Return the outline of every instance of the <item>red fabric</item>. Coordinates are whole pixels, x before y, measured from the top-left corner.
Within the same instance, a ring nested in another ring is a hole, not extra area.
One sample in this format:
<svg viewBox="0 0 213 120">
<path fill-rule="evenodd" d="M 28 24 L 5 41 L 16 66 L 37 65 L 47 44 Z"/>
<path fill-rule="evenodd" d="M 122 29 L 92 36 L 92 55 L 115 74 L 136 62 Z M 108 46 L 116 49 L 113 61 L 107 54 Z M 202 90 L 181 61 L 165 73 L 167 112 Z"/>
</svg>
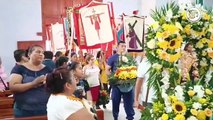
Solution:
<svg viewBox="0 0 213 120">
<path fill-rule="evenodd" d="M 96 102 L 98 101 L 99 97 L 100 86 L 94 86 L 96 87 L 91 87 L 90 89 L 92 97 L 92 100 Z"/>
<path fill-rule="evenodd" d="M 74 22 L 76 34 L 79 48 L 82 49 L 91 49 L 104 48 L 102 49 L 107 50 L 108 54 L 111 55 L 112 53 L 112 48 L 108 48 L 110 47 L 109 46 L 112 46 L 111 43 L 112 45 L 111 41 L 110 43 L 103 44 L 99 44 L 92 46 L 87 46 L 86 41 L 85 34 L 83 29 L 81 17 L 79 13 L 79 11 L 82 7 L 87 6 L 85 5 L 83 6 L 81 6 L 74 9 Z M 113 43 L 115 43 L 117 42 L 117 33 L 115 33 L 114 27 L 115 29 L 114 14 L 112 3 L 110 4 L 111 6 L 111 12 L 110 9 L 109 10 L 112 28 L 113 30 L 113 36 L 114 38 Z M 96 21 L 91 20 L 91 19 L 90 17 L 91 23 L 95 24 L 96 31 L 97 30 L 101 29 L 100 28 L 99 22 L 97 25 Z M 89 7 L 98 5 L 102 5 L 102 3 L 98 4 L 100 3 L 96 3 L 92 4 L 86 7 Z M 98 19 L 101 23 L 99 15 L 98 18 Z M 108 45 L 106 44 L 111 44 L 109 45 L 108 46 L 109 47 L 105 47 Z M 83 43 L 81 41 L 82 39 Z M 108 6 L 109 7 L 109 3 Z"/>
<path fill-rule="evenodd" d="M 79 12 L 79 10 L 83 7 L 85 6 L 79 6 L 81 7 L 76 7 L 74 10 L 73 16 L 74 18 L 74 23 L 76 35 L 79 48 L 82 49 L 93 49 L 100 48 L 100 44 L 99 44 L 92 46 L 87 46 L 86 43 L 85 35 L 83 29 L 82 22 Z"/>
<path fill-rule="evenodd" d="M 134 15 L 138 15 L 139 11 L 140 10 L 134 10 L 133 13 Z"/>
</svg>

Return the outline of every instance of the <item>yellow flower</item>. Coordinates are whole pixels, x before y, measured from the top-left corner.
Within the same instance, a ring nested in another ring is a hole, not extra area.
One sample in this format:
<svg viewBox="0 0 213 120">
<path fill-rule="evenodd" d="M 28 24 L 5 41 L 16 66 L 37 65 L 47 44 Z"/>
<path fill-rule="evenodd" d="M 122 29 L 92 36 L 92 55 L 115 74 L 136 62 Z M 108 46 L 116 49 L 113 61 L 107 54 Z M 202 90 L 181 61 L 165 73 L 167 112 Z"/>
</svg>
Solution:
<svg viewBox="0 0 213 120">
<path fill-rule="evenodd" d="M 126 80 L 127 78 L 128 73 L 129 72 L 124 71 L 120 72 L 120 74 L 118 76 L 119 79 Z"/>
<path fill-rule="evenodd" d="M 213 58 L 213 51 L 209 52 L 208 51 L 208 56 L 211 58 Z"/>
<path fill-rule="evenodd" d="M 184 29 L 185 33 L 188 35 L 192 34 L 191 33 L 191 26 L 190 25 L 186 25 Z"/>
<path fill-rule="evenodd" d="M 170 32 L 168 31 L 164 31 L 162 34 L 163 39 L 168 38 L 170 34 Z"/>
<path fill-rule="evenodd" d="M 164 60 L 167 60 L 168 58 L 168 54 L 166 52 L 162 51 L 159 55 L 160 58 Z"/>
<path fill-rule="evenodd" d="M 198 112 L 196 109 L 191 109 L 190 111 L 192 115 L 197 116 Z"/>
<path fill-rule="evenodd" d="M 167 49 L 169 44 L 169 42 L 167 41 L 160 41 L 162 42 L 158 42 L 157 44 L 160 48 L 165 49 Z"/>
<path fill-rule="evenodd" d="M 163 38 L 163 34 L 161 32 L 157 32 L 156 34 L 156 38 L 159 39 Z"/>
<path fill-rule="evenodd" d="M 173 103 L 178 101 L 176 96 L 169 96 L 170 101 Z"/>
<path fill-rule="evenodd" d="M 178 37 L 174 39 L 169 42 L 169 49 L 173 49 L 171 50 L 176 49 L 177 49 L 181 47 L 182 39 L 182 37 L 178 36 Z"/>
<path fill-rule="evenodd" d="M 207 42 L 208 39 L 207 38 L 203 38 L 200 40 L 203 44 Z"/>
<path fill-rule="evenodd" d="M 211 34 L 210 39 L 212 42 L 213 40 L 213 34 Z"/>
<path fill-rule="evenodd" d="M 209 19 L 210 21 L 211 16 L 206 13 L 203 14 L 203 19 L 208 21 Z"/>
<path fill-rule="evenodd" d="M 207 52 L 206 51 L 202 51 L 202 56 L 206 56 L 207 54 Z"/>
<path fill-rule="evenodd" d="M 207 117 L 211 117 L 212 115 L 212 110 L 211 110 L 207 108 L 205 110 L 205 114 Z"/>
<path fill-rule="evenodd" d="M 206 120 L 206 116 L 204 110 L 203 112 L 202 110 L 198 112 L 197 117 L 198 120 Z"/>
<path fill-rule="evenodd" d="M 177 53 L 173 55 L 169 55 L 169 62 L 175 62 L 180 58 L 181 54 L 179 53 Z"/>
<path fill-rule="evenodd" d="M 173 119 L 176 120 L 185 120 L 185 117 L 181 114 L 180 114 L 176 115 L 177 116 Z"/>
<path fill-rule="evenodd" d="M 187 16 L 187 15 L 186 11 L 185 11 L 181 13 L 182 19 L 185 20 L 186 20 Z"/>
<path fill-rule="evenodd" d="M 213 48 L 213 40 L 212 40 L 208 42 L 208 46 L 209 48 Z"/>
<path fill-rule="evenodd" d="M 187 92 L 190 97 L 194 96 L 195 95 L 195 91 L 191 90 L 190 90 Z"/>
<path fill-rule="evenodd" d="M 153 112 L 158 112 L 164 110 L 164 104 L 160 103 L 160 101 L 156 102 L 154 102 L 153 105 Z"/>
<path fill-rule="evenodd" d="M 132 79 L 137 78 L 137 71 L 135 70 L 130 70 L 132 71 L 128 72 L 128 78 Z"/>
<path fill-rule="evenodd" d="M 168 114 L 166 114 L 164 113 L 161 118 L 163 120 L 168 120 L 169 118 Z"/>
<path fill-rule="evenodd" d="M 212 95 L 212 91 L 209 89 L 205 89 L 205 93 L 208 95 Z"/>
<path fill-rule="evenodd" d="M 198 103 L 205 104 L 207 100 L 203 98 L 201 98 L 197 101 L 200 102 Z"/>
<path fill-rule="evenodd" d="M 171 33 L 169 34 L 174 34 L 179 32 L 179 28 L 174 25 L 170 24 L 163 24 L 162 27 L 165 31 L 169 31 Z"/>
<path fill-rule="evenodd" d="M 156 52 L 158 54 L 159 54 L 163 51 L 161 49 L 157 49 Z"/>
<path fill-rule="evenodd" d="M 196 48 L 203 48 L 204 46 L 204 44 L 203 43 L 199 41 L 198 43 L 197 41 Z"/>
<path fill-rule="evenodd" d="M 177 114 L 181 114 L 186 112 L 186 107 L 184 103 L 179 101 L 175 102 L 172 104 L 172 107 L 175 113 Z"/>
</svg>

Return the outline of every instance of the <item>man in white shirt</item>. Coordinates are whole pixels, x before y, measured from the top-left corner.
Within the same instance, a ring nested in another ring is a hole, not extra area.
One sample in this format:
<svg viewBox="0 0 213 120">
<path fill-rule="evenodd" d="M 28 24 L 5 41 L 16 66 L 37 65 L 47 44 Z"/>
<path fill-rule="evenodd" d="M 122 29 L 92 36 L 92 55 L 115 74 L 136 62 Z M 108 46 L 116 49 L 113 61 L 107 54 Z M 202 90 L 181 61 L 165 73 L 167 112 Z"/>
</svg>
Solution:
<svg viewBox="0 0 213 120">
<path fill-rule="evenodd" d="M 147 81 L 149 77 L 149 72 L 147 72 L 151 66 L 151 65 L 148 60 L 146 56 L 145 55 L 141 63 L 139 64 L 137 72 L 138 72 L 137 75 L 138 78 L 137 79 L 135 87 L 135 95 L 134 106 L 138 108 L 139 108 L 140 103 L 141 104 L 146 107 L 147 105 L 147 107 L 151 107 L 152 105 L 152 101 L 153 103 L 152 99 L 154 98 L 154 91 L 152 87 L 148 89 L 148 81 Z M 140 98 L 139 96 L 141 93 L 141 100 L 138 98 Z"/>
</svg>

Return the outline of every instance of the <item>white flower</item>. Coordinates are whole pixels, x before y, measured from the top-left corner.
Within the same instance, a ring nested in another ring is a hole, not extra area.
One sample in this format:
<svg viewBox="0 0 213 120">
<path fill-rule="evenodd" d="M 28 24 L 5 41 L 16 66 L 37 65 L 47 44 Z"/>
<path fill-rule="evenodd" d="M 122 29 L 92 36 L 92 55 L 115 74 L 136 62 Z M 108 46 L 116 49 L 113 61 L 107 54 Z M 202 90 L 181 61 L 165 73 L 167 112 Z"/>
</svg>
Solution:
<svg viewBox="0 0 213 120">
<path fill-rule="evenodd" d="M 191 117 L 187 118 L 187 120 L 199 120 L 194 116 L 189 116 Z"/>
<path fill-rule="evenodd" d="M 157 63 L 155 63 L 151 66 L 154 68 L 158 70 L 160 70 L 162 67 L 163 66 Z"/>
<path fill-rule="evenodd" d="M 128 58 L 124 56 L 121 56 L 123 62 L 127 63 L 128 62 Z"/>
<path fill-rule="evenodd" d="M 184 94 L 182 86 L 179 85 L 175 87 L 175 95 L 179 101 L 184 101 Z"/>
<path fill-rule="evenodd" d="M 169 77 L 165 76 L 165 77 L 161 79 L 161 83 L 162 81 L 163 83 L 162 87 L 161 85 L 162 89 L 168 89 L 170 84 L 169 81 Z"/>
<path fill-rule="evenodd" d="M 166 13 L 166 21 L 169 22 L 170 22 L 172 17 L 173 17 L 173 13 L 171 9 L 169 9 Z"/>
<path fill-rule="evenodd" d="M 152 114 L 153 113 L 153 109 L 150 109 L 150 113 Z"/>
<path fill-rule="evenodd" d="M 161 116 L 160 118 L 156 119 L 158 120 L 162 120 Z"/>
<path fill-rule="evenodd" d="M 205 92 L 204 93 L 204 88 L 200 85 L 196 85 L 195 87 L 194 85 L 194 90 L 197 94 L 198 99 L 199 98 L 202 98 L 203 97 Z"/>
<path fill-rule="evenodd" d="M 161 94 L 164 100 L 165 106 L 171 106 L 171 103 L 167 94 L 166 93 L 166 89 L 162 89 L 162 93 Z"/>
<path fill-rule="evenodd" d="M 163 83 L 165 84 L 160 87 L 163 89 L 168 89 L 170 87 L 170 83 L 169 82 L 165 82 L 167 83 Z"/>
<path fill-rule="evenodd" d="M 169 106 L 165 107 L 166 114 L 167 113 L 171 113 L 172 111 L 172 107 L 170 106 Z"/>
<path fill-rule="evenodd" d="M 211 59 L 210 63 L 213 64 L 213 59 Z"/>
<path fill-rule="evenodd" d="M 202 105 L 200 103 L 196 102 L 194 103 L 193 103 L 192 107 L 197 110 L 200 109 L 201 109 Z"/>
<path fill-rule="evenodd" d="M 148 42 L 147 43 L 147 47 L 151 49 L 154 49 L 156 44 L 155 39 L 153 39 Z"/>
<path fill-rule="evenodd" d="M 212 52 L 212 48 L 207 48 L 206 51 L 208 52 Z"/>
<path fill-rule="evenodd" d="M 209 84 L 210 79 L 211 81 L 212 76 L 213 75 L 211 75 L 213 71 L 211 69 L 206 73 L 205 78 L 205 83 L 208 84 Z"/>
</svg>

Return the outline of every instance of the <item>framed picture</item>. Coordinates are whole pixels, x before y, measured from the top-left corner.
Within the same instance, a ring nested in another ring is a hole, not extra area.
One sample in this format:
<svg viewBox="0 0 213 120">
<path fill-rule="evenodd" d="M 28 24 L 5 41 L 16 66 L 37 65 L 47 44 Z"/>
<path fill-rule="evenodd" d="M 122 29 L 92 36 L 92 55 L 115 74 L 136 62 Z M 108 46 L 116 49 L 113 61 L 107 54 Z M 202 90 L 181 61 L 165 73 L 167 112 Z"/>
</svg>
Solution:
<svg viewBox="0 0 213 120">
<path fill-rule="evenodd" d="M 131 52 L 141 52 L 143 50 L 144 40 L 144 29 L 145 19 L 143 18 L 138 17 L 134 16 L 125 16 L 123 17 L 124 23 L 124 38 L 127 45 L 127 50 Z"/>
<path fill-rule="evenodd" d="M 89 7 L 84 7 L 79 10 L 81 19 L 82 20 L 82 24 L 83 30 L 85 34 L 85 38 L 87 46 L 91 46 L 99 44 L 107 43 L 113 41 L 113 33 L 110 20 L 109 9 L 108 4 L 96 4 L 98 5 L 87 6 Z"/>
</svg>

